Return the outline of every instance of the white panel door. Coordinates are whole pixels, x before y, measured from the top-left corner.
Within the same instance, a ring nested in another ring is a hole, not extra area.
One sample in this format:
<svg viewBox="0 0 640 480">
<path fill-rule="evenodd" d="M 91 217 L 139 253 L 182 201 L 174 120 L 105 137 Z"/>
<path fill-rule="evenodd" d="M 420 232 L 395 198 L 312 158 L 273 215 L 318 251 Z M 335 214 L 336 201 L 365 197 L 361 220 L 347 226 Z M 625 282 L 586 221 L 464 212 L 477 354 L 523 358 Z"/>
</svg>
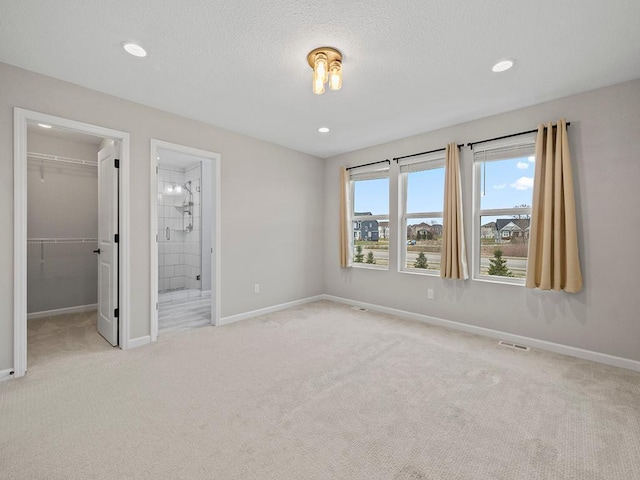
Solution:
<svg viewBox="0 0 640 480">
<path fill-rule="evenodd" d="M 99 174 L 98 235 L 99 246 L 98 257 L 99 261 L 98 270 L 98 314 L 97 327 L 100 334 L 115 347 L 118 343 L 118 319 L 115 312 L 118 307 L 118 245 L 115 240 L 115 236 L 118 232 L 118 171 L 115 167 L 116 151 L 115 146 L 108 146 L 98 153 Z"/>
</svg>

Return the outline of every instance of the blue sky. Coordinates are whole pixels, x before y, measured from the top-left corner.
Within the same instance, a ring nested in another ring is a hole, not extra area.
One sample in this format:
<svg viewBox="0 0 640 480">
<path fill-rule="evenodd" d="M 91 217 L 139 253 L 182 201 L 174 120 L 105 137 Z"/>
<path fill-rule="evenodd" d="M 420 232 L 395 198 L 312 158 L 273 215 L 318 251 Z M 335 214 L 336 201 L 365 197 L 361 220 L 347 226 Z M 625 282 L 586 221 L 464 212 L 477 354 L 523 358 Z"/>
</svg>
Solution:
<svg viewBox="0 0 640 480">
<path fill-rule="evenodd" d="M 520 204 L 532 205 L 532 193 L 535 165 L 533 156 L 520 158 L 490 162 L 485 162 L 481 172 L 481 208 L 510 208 Z"/>
<path fill-rule="evenodd" d="M 380 179 L 356 181 L 354 189 L 354 212 L 370 212 L 374 215 L 389 213 L 389 179 Z"/>
<path fill-rule="evenodd" d="M 481 171 L 481 209 L 508 208 L 523 204 L 532 205 L 532 190 L 535 165 L 533 156 L 523 158 L 486 162 Z M 444 185 L 444 168 L 410 173 L 408 184 L 408 212 L 433 211 L 441 211 L 443 207 Z M 354 212 L 372 212 L 372 214 L 389 214 L 389 183 L 388 178 L 355 182 L 354 192 L 355 200 Z M 495 218 L 483 217 L 482 223 L 495 220 Z M 463 192 L 463 195 L 468 195 L 472 192 Z"/>
</svg>

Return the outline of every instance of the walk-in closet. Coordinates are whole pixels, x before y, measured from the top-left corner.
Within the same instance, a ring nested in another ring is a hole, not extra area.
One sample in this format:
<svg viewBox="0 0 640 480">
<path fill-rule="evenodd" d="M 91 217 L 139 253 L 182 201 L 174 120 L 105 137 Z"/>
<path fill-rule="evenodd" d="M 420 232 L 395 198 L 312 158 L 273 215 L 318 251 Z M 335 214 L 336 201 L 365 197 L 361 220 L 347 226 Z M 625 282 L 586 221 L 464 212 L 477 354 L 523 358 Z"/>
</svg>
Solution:
<svg viewBox="0 0 640 480">
<path fill-rule="evenodd" d="M 29 365 L 37 365 L 39 360 L 79 352 L 112 348 L 96 331 L 96 312 L 98 300 L 98 264 L 96 251 L 98 247 L 98 154 L 104 139 L 89 135 L 58 129 L 42 124 L 28 125 L 27 151 L 27 312 Z"/>
</svg>

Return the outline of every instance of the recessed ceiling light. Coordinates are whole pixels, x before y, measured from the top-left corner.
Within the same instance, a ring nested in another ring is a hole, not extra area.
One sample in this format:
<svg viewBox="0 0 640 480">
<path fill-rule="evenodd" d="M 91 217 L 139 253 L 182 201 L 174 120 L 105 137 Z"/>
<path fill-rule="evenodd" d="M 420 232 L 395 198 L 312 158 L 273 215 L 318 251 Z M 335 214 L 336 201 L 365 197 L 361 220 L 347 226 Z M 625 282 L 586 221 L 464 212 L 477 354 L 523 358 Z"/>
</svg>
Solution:
<svg viewBox="0 0 640 480">
<path fill-rule="evenodd" d="M 41 123 L 38 123 L 38 127 L 39 126 L 43 128 L 48 129 L 52 128 L 52 126 L 50 125 L 45 124 Z"/>
<path fill-rule="evenodd" d="M 134 56 L 139 57 L 144 57 L 148 54 L 147 53 L 144 48 L 135 43 L 129 42 L 123 42 L 122 46 L 126 52 Z"/>
<path fill-rule="evenodd" d="M 506 71 L 513 67 L 515 60 L 510 59 L 506 59 L 497 63 L 492 67 L 492 71 L 497 73 Z"/>
<path fill-rule="evenodd" d="M 323 133 L 327 133 L 331 130 L 327 127 L 320 127 L 319 129 L 318 127 L 318 132 Z"/>
</svg>

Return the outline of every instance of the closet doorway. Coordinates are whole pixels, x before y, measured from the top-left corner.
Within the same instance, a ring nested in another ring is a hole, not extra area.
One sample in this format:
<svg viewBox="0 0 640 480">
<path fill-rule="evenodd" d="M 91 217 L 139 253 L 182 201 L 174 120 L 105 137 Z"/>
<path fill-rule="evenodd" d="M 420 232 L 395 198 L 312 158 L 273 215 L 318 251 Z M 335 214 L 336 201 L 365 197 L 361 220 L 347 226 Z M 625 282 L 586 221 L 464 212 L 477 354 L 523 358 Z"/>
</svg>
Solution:
<svg viewBox="0 0 640 480">
<path fill-rule="evenodd" d="M 151 144 L 151 293 L 151 340 L 155 341 L 158 335 L 208 325 L 217 325 L 219 316 L 219 159 L 219 154 L 152 139 Z"/>
<path fill-rule="evenodd" d="M 15 219 L 14 376 L 24 375 L 28 362 L 34 365 L 65 355 L 90 353 L 117 346 L 126 348 L 128 333 L 128 269 L 120 269 L 129 248 L 122 248 L 126 237 L 123 223 L 128 223 L 128 215 L 121 215 L 129 197 L 123 203 L 122 186 L 128 179 L 128 169 L 123 169 L 128 155 L 128 134 L 25 110 L 15 109 Z"/>
</svg>

